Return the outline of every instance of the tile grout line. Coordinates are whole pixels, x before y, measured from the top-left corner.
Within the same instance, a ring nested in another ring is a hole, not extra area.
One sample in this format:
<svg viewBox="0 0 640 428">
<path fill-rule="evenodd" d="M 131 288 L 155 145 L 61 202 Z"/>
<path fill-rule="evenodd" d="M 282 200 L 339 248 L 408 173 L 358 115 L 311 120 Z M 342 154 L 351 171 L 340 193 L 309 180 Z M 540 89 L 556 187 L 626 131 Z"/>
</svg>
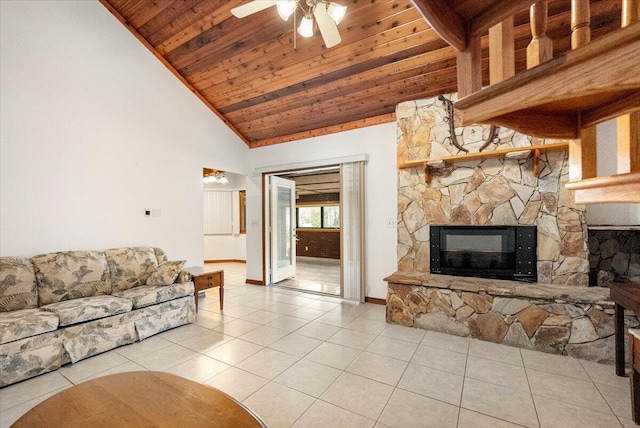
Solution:
<svg viewBox="0 0 640 428">
<path fill-rule="evenodd" d="M 526 365 L 522 351 L 520 351 L 520 354 L 523 366 L 523 369 L 525 373 L 525 377 L 527 381 L 527 385 L 532 402 L 538 425 L 538 427 L 541 427 L 540 416 L 539 417 L 537 406 L 534 397 L 529 378 L 529 374 Z"/>
<path fill-rule="evenodd" d="M 466 374 L 469 357 L 469 350 L 470 342 L 471 341 L 467 342 L 467 350 L 465 360 L 465 364 L 463 374 L 462 388 L 461 389 L 459 402 L 457 416 L 456 426 L 459 426 L 460 422 L 460 416 L 462 408 L 462 402 L 464 394 L 465 383 L 467 378 Z"/>
</svg>

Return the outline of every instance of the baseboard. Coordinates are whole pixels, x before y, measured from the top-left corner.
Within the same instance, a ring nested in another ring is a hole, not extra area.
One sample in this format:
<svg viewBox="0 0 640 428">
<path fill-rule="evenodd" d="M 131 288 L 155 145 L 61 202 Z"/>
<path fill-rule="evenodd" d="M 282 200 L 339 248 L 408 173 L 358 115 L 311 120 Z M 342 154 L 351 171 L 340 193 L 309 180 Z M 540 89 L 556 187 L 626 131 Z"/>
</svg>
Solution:
<svg viewBox="0 0 640 428">
<path fill-rule="evenodd" d="M 246 279 L 245 283 L 247 284 L 254 285 L 259 285 L 263 286 L 265 285 L 264 281 L 258 280 Z"/>
<path fill-rule="evenodd" d="M 234 259 L 221 259 L 219 260 L 204 260 L 204 263 L 228 263 L 232 262 L 239 263 L 246 263 L 246 260 Z"/>
<path fill-rule="evenodd" d="M 369 297 L 365 297 L 365 302 L 368 303 L 376 304 L 381 305 L 386 305 L 386 299 L 377 298 Z"/>
</svg>

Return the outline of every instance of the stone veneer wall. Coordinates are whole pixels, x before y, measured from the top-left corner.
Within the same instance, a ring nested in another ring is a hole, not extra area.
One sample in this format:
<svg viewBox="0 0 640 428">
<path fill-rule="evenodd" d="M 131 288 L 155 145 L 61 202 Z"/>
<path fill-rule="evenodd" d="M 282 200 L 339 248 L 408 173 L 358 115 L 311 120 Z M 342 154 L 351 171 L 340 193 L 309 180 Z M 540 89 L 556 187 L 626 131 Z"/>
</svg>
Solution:
<svg viewBox="0 0 640 428">
<path fill-rule="evenodd" d="M 540 176 L 533 175 L 532 159 L 493 158 L 484 160 L 447 163 L 443 169 L 431 169 L 431 182 L 426 185 L 422 168 L 398 169 L 398 270 L 408 272 L 429 272 L 429 224 L 492 225 L 536 225 L 538 229 L 538 282 L 555 284 L 587 286 L 589 268 L 587 248 L 587 232 L 584 206 L 575 206 L 572 194 L 561 184 L 568 180 L 567 152 L 549 152 L 540 157 Z M 460 153 L 448 140 L 449 126 L 444 105 L 435 98 L 398 104 L 396 111 L 398 126 L 398 162 L 454 155 Z M 490 127 L 477 126 L 455 127 L 458 138 L 470 152 L 478 152 Z M 499 131 L 499 144 L 492 143 L 485 151 L 509 147 L 521 147 L 525 149 L 532 144 L 531 138 L 500 126 Z M 446 97 L 457 99 L 455 94 Z"/>
<path fill-rule="evenodd" d="M 624 276 L 632 280 L 640 283 L 640 230 L 605 230 L 589 229 L 588 234 L 589 260 L 592 277 L 592 285 L 600 285 L 597 280 L 611 281 L 615 276 Z M 598 275 L 602 271 L 606 272 L 609 275 Z M 595 277 L 597 279 L 594 284 Z"/>
<path fill-rule="evenodd" d="M 582 287 L 526 285 L 501 286 L 511 281 L 498 281 L 459 277 L 449 277 L 445 280 L 443 275 L 431 275 L 440 279 L 424 279 L 424 285 L 417 285 L 418 281 L 399 272 L 389 277 L 386 318 L 387 322 L 504 344 L 521 348 L 575 357 L 597 362 L 613 364 L 615 360 L 614 351 L 614 311 L 612 302 L 608 301 L 608 289 L 592 287 Z M 624 320 L 627 327 L 638 327 L 638 319 L 628 313 Z"/>
</svg>

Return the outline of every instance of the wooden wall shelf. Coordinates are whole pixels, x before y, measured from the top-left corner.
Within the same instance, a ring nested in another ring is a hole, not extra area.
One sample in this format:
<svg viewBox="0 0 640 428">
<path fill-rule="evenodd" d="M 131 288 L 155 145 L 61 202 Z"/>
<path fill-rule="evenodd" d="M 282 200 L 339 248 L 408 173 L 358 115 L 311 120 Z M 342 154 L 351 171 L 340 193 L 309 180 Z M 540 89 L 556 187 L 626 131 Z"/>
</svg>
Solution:
<svg viewBox="0 0 640 428">
<path fill-rule="evenodd" d="M 595 41 L 468 96 L 455 103 L 455 108 L 461 112 L 464 126 L 475 123 L 490 123 L 504 126 L 529 135 L 544 138 L 578 138 L 578 130 L 635 110 L 640 110 L 640 75 L 637 59 L 640 55 L 640 21 L 614 32 L 607 34 Z"/>
<path fill-rule="evenodd" d="M 435 164 L 445 162 L 458 162 L 499 157 L 506 157 L 511 153 L 524 152 L 528 151 L 533 153 L 533 157 L 534 165 L 533 164 L 534 173 L 537 177 L 540 171 L 539 164 L 539 157 L 542 152 L 559 151 L 567 150 L 569 145 L 567 142 L 558 143 L 506 148 L 483 152 L 477 152 L 426 159 L 427 160 L 405 162 L 397 164 L 399 169 L 422 167 L 425 169 L 425 182 L 430 182 L 429 163 Z"/>
<path fill-rule="evenodd" d="M 606 199 L 606 202 L 611 202 L 632 203 L 640 200 L 640 172 L 638 173 L 629 173 L 571 181 L 566 184 L 567 188 L 575 191 L 575 198 L 576 202 L 581 204 L 600 203 Z"/>
</svg>

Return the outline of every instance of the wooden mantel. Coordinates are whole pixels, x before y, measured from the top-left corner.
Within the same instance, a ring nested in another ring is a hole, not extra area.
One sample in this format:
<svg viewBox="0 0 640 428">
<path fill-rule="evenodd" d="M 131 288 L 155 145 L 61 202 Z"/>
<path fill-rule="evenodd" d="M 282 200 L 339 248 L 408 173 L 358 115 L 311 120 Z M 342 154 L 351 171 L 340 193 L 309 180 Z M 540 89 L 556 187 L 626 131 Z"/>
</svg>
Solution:
<svg viewBox="0 0 640 428">
<path fill-rule="evenodd" d="M 531 152 L 533 160 L 533 171 L 534 175 L 538 176 L 540 171 L 539 162 L 541 153 L 546 152 L 568 150 L 569 144 L 565 142 L 539 145 L 512 147 L 481 152 L 477 152 L 447 156 L 432 158 L 425 160 L 403 162 L 398 164 L 398 169 L 423 167 L 425 174 L 425 182 L 430 182 L 430 174 L 429 169 L 430 165 L 442 163 L 462 162 L 472 160 L 479 160 L 498 157 L 508 157 L 510 153 L 525 152 Z"/>
</svg>

